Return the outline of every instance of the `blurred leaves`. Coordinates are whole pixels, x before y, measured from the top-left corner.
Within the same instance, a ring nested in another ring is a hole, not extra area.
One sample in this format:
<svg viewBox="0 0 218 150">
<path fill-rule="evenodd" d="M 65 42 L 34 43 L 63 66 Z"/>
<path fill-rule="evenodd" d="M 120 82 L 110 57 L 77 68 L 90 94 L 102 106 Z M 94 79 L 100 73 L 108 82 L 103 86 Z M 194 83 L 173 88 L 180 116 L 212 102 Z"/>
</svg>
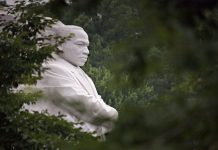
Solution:
<svg viewBox="0 0 218 150">
<path fill-rule="evenodd" d="M 51 118 L 36 115 L 37 120 L 43 120 L 41 124 L 37 124 L 32 128 L 40 132 L 30 134 L 31 118 L 26 122 L 26 126 L 22 130 L 22 134 L 13 133 L 11 137 L 16 137 L 15 142 L 23 136 L 31 141 L 30 143 L 37 145 L 38 141 L 41 148 L 43 144 L 50 146 L 57 144 L 65 149 L 117 149 L 142 150 L 146 149 L 153 150 L 171 150 L 178 149 L 217 150 L 218 132 L 217 123 L 218 114 L 217 110 L 218 84 L 218 58 L 217 44 L 218 22 L 217 17 L 218 13 L 218 2 L 215 0 L 201 0 L 197 1 L 191 0 L 139 0 L 134 2 L 127 0 L 113 0 L 91 1 L 72 1 L 72 5 L 68 5 L 60 1 L 52 2 L 45 6 L 50 13 L 66 23 L 82 26 L 87 31 L 90 38 L 90 55 L 89 64 L 84 68 L 94 81 L 99 92 L 107 103 L 115 107 L 119 110 L 119 119 L 114 130 L 107 136 L 107 141 L 100 143 L 86 137 L 82 139 L 76 137 L 78 131 L 72 131 L 70 126 L 65 126 L 65 122 L 61 120 L 57 122 Z M 8 64 L 0 63 L 10 67 L 16 60 L 16 68 L 5 68 L 12 71 L 9 77 L 5 76 L 8 80 L 0 80 L 11 86 L 18 77 L 13 76 L 20 67 L 28 64 L 22 64 L 14 57 Z M 10 39 L 8 43 L 15 45 L 13 52 L 6 53 L 9 57 L 3 56 L 8 59 L 18 55 L 15 50 L 24 46 L 24 49 L 29 49 L 28 44 L 33 44 L 29 42 L 26 43 L 22 41 L 23 35 L 16 38 L 16 40 Z M 14 48 L 8 44 L 1 44 L 5 51 Z M 19 103 L 10 110 L 17 109 L 25 99 L 13 103 Z M 59 136 L 55 135 L 60 135 L 70 140 L 59 141 Z M 13 123 L 21 121 L 19 125 L 22 127 L 22 119 L 20 118 Z M 3 113 L 1 119 L 8 115 Z M 42 126 L 48 121 L 49 122 L 46 127 Z M 4 127 L 8 127 L 9 123 L 7 121 Z M 27 76 L 23 77 L 30 83 Z M 9 110 L 9 104 L 4 108 Z M 15 33 L 20 30 L 12 29 Z M 49 49 L 44 56 L 51 52 Z M 38 23 L 32 27 L 39 27 Z M 29 20 L 38 20 L 36 17 Z M 54 128 L 50 126 L 55 122 Z M 79 143 L 76 147 L 74 141 Z M 12 130 L 17 129 L 12 125 Z M 54 138 L 50 133 L 54 133 Z M 62 6 L 57 9 L 57 6 Z"/>
<path fill-rule="evenodd" d="M 35 92 L 25 93 L 18 87 L 22 84 L 30 84 L 32 85 L 36 83 L 38 79 L 41 79 L 41 73 L 46 69 L 42 67 L 42 63 L 52 58 L 51 53 L 61 51 L 56 47 L 70 37 L 62 38 L 53 36 L 43 37 L 39 37 L 39 34 L 44 31 L 45 27 L 51 26 L 56 20 L 44 17 L 41 13 L 42 6 L 40 1 L 32 1 L 32 3 L 26 3 L 22 1 L 15 6 L 11 6 L 7 12 L 14 17 L 12 21 L 3 21 L 1 25 L 2 29 L 0 35 L 0 81 L 0 147 L 4 149 L 56 149 L 59 147 L 58 143 L 64 143 L 66 144 L 72 142 L 74 146 L 84 139 L 93 139 L 90 134 L 80 132 L 79 129 L 74 129 L 73 124 L 69 123 L 62 119 L 63 116 L 56 117 L 45 114 L 40 114 L 36 112 L 32 114 L 22 109 L 25 102 L 27 104 L 33 103 L 40 98 L 41 94 L 40 92 Z M 54 45 L 49 45 L 45 43 L 45 40 L 52 40 L 56 41 Z"/>
<path fill-rule="evenodd" d="M 168 149 L 210 149 L 214 150 L 218 148 L 217 141 L 217 117 L 218 113 L 216 109 L 217 105 L 217 64 L 217 13 L 217 1 L 213 0 L 205 1 L 172 0 L 144 1 L 140 0 L 132 4 L 127 1 L 110 1 L 105 0 L 98 11 L 102 18 L 97 19 L 96 24 L 100 29 L 95 31 L 102 37 L 101 47 L 108 47 L 110 56 L 108 61 L 114 65 L 110 65 L 111 79 L 115 77 L 114 85 L 119 87 L 116 91 L 121 92 L 121 95 L 114 95 L 115 102 L 121 98 L 122 103 L 119 107 L 120 117 L 115 130 L 110 134 L 106 143 L 91 147 L 89 149 L 125 149 Z M 97 77 L 103 69 L 99 63 L 100 68 L 96 68 L 98 72 L 92 76 L 95 79 L 100 92 L 106 95 L 105 100 L 113 94 L 106 94 L 101 90 L 109 85 L 112 86 L 110 82 L 105 82 L 103 87 L 99 82 L 103 79 Z M 103 51 L 98 47 L 93 47 L 92 51 Z M 152 91 L 143 89 L 147 84 Z M 145 102 L 144 104 L 134 105 L 141 100 Z M 128 8 L 125 13 L 121 13 L 122 8 Z M 140 97 L 140 90 L 144 91 L 144 95 Z M 136 95 L 132 100 L 131 95 Z M 91 63 L 96 63 L 92 59 Z M 82 149 L 87 149 L 83 145 Z M 137 87 L 140 87 L 138 92 Z"/>
</svg>

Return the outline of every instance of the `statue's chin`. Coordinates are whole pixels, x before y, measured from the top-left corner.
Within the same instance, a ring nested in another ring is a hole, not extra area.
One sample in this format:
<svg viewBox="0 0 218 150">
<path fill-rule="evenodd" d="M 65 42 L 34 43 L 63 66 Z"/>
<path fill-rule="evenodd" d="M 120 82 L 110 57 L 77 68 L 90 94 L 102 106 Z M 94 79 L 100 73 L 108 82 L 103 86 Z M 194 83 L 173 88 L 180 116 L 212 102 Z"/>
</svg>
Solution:
<svg viewBox="0 0 218 150">
<path fill-rule="evenodd" d="M 67 61 L 71 64 L 77 67 L 79 66 L 80 67 L 84 66 L 87 60 L 75 61 L 77 62 L 73 61 L 71 61 L 64 59 Z"/>
<path fill-rule="evenodd" d="M 86 63 L 82 63 L 77 66 L 81 67 L 85 65 L 85 64 Z"/>
<path fill-rule="evenodd" d="M 86 62 L 78 62 L 73 65 L 75 66 L 79 66 L 80 67 L 84 66 Z"/>
</svg>

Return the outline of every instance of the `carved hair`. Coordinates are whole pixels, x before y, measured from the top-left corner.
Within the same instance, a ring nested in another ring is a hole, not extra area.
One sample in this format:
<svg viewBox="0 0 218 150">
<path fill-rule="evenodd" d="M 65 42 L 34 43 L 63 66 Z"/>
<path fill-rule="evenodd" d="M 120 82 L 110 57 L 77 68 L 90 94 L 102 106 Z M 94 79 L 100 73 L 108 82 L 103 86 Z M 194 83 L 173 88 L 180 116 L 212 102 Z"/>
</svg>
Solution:
<svg viewBox="0 0 218 150">
<path fill-rule="evenodd" d="M 83 28 L 78 26 L 72 25 L 65 25 L 61 22 L 60 21 L 56 22 L 53 26 L 52 24 L 52 27 L 49 29 L 55 33 L 55 35 L 62 36 L 69 36 L 70 33 L 73 33 L 73 31 L 78 30 L 84 30 Z"/>
<path fill-rule="evenodd" d="M 85 30 L 81 27 L 73 25 L 66 25 L 61 22 L 62 21 L 58 21 L 54 24 L 50 26 L 52 27 L 46 27 L 44 31 L 43 31 L 37 36 L 40 37 L 56 36 L 66 37 L 69 36 L 73 33 L 74 33 L 75 30 L 83 30 L 83 31 Z M 51 40 L 46 40 L 43 42 L 47 43 L 54 44 L 54 40 L 50 39 Z"/>
</svg>

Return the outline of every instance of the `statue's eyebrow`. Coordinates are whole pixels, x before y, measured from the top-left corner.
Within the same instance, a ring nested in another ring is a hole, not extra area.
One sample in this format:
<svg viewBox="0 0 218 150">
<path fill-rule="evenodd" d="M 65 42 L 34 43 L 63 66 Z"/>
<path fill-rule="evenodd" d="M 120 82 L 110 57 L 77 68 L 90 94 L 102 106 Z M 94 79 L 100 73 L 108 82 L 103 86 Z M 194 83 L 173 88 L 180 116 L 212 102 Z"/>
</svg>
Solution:
<svg viewBox="0 0 218 150">
<path fill-rule="evenodd" d="M 88 41 L 78 40 L 74 42 L 77 43 L 89 46 L 89 42 Z"/>
</svg>

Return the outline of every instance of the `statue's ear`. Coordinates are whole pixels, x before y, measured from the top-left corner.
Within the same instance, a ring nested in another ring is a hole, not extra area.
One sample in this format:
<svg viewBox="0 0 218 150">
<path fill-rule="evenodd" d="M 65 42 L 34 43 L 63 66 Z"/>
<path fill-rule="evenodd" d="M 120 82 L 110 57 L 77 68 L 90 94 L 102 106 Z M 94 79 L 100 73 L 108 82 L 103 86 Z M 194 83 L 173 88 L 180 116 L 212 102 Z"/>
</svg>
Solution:
<svg viewBox="0 0 218 150">
<path fill-rule="evenodd" d="M 61 51 L 63 51 L 63 47 L 62 46 L 58 46 L 58 49 Z"/>
</svg>

